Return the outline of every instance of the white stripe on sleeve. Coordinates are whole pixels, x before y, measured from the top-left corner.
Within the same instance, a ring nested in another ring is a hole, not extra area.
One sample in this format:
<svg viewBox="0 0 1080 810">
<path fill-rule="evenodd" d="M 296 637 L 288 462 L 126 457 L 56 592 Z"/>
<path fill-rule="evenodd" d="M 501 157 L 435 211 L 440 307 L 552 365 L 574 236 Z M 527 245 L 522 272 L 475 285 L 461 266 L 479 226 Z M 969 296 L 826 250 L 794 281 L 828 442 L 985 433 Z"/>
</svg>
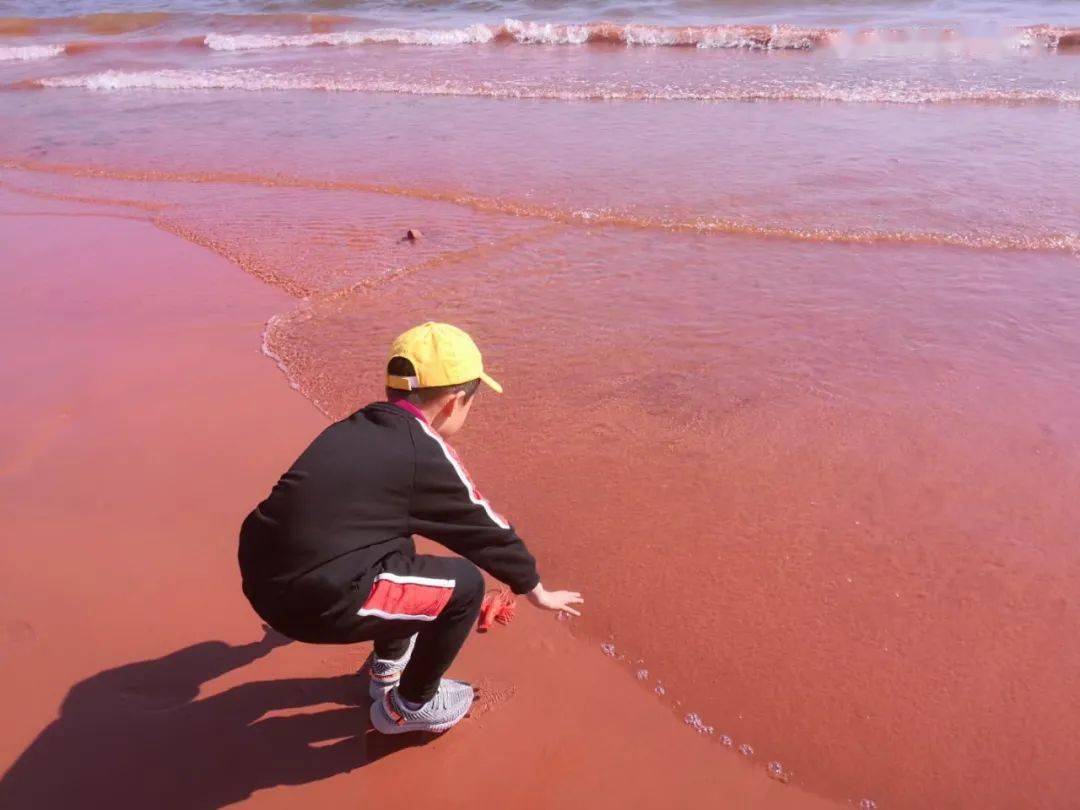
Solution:
<svg viewBox="0 0 1080 810">
<path fill-rule="evenodd" d="M 502 529 L 510 529 L 509 524 L 493 510 L 488 501 L 476 492 L 473 484 L 446 444 L 437 433 L 421 420 L 416 420 L 421 428 L 433 439 L 437 442 L 447 460 L 455 471 L 465 488 L 471 502 L 478 506 L 482 507 L 492 522 Z"/>
</svg>

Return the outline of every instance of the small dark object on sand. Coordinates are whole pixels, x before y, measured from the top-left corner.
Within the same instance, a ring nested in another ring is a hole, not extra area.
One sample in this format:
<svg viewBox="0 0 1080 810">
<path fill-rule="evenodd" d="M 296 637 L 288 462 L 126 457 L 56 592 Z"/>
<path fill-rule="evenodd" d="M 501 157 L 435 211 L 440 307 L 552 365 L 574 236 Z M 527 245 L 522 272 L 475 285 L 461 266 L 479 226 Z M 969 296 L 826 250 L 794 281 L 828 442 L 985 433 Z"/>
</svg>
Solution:
<svg viewBox="0 0 1080 810">
<path fill-rule="evenodd" d="M 408 229 L 400 241 L 407 242 L 414 242 L 422 238 L 423 236 L 422 232 L 416 229 Z"/>
</svg>

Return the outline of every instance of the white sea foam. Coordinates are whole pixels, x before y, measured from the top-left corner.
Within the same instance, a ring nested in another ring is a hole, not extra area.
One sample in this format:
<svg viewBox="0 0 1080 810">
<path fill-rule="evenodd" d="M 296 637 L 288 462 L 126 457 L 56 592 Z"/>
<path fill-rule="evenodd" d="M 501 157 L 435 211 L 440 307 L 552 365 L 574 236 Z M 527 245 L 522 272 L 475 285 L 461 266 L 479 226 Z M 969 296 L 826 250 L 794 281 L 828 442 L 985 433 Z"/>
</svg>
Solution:
<svg viewBox="0 0 1080 810">
<path fill-rule="evenodd" d="M 283 325 L 287 323 L 288 315 L 275 314 L 266 322 L 261 338 L 261 350 L 263 354 L 274 362 L 287 380 L 291 388 L 302 393 L 300 382 L 294 377 L 285 359 L 271 347 L 273 333 L 281 329 Z"/>
<path fill-rule="evenodd" d="M 562 101 L 791 101 L 906 104 L 961 103 L 1019 104 L 1027 103 L 1080 104 L 1080 90 L 1051 88 L 1007 89 L 993 87 L 945 88 L 921 87 L 904 82 L 876 82 L 854 85 L 813 83 L 782 85 L 734 85 L 699 89 L 670 87 L 656 88 L 601 84 L 571 88 L 547 85 L 471 83 L 454 80 L 411 81 L 349 77 L 338 78 L 253 70 L 201 71 L 167 69 L 154 71 L 106 71 L 98 73 L 40 79 L 34 84 L 50 88 L 81 88 L 99 91 L 134 90 L 205 90 L 284 91 L 305 90 L 439 96 L 470 96 L 500 99 L 542 99 Z"/>
<path fill-rule="evenodd" d="M 1063 47 L 1074 47 L 1080 44 L 1080 27 L 1062 27 L 1046 25 L 1037 26 L 1030 26 L 1019 30 L 1017 40 L 1020 47 L 1031 47 L 1037 45 L 1053 50 Z"/>
<path fill-rule="evenodd" d="M 705 32 L 697 44 L 698 48 L 739 48 L 755 50 L 806 50 L 814 48 L 829 36 L 825 32 L 808 31 L 780 26 L 772 26 L 767 35 L 751 34 L 741 28 L 720 28 Z"/>
<path fill-rule="evenodd" d="M 775 760 L 768 762 L 767 769 L 769 776 L 775 780 L 785 783 L 790 782 L 793 776 L 792 772 L 785 768 L 781 762 Z"/>
<path fill-rule="evenodd" d="M 63 54 L 65 50 L 65 45 L 35 45 L 0 47 L 0 61 L 28 61 L 46 59 Z"/>
<path fill-rule="evenodd" d="M 500 32 L 522 44 L 561 45 L 577 45 L 584 44 L 589 41 L 593 31 L 593 26 L 585 25 L 558 25 L 547 23 L 539 23 L 527 22 L 508 18 L 504 22 Z"/>
<path fill-rule="evenodd" d="M 238 51 L 319 46 L 353 46 L 382 43 L 439 46 L 444 45 L 479 44 L 489 42 L 495 38 L 495 34 L 489 26 L 478 24 L 458 29 L 405 29 L 389 28 L 295 35 L 253 34 L 230 35 L 213 33 L 206 35 L 204 42 L 208 48 L 218 51 Z"/>
<path fill-rule="evenodd" d="M 647 25 L 631 25 L 626 26 L 623 32 L 623 39 L 627 45 L 652 46 L 652 47 L 673 46 L 685 44 L 684 37 L 680 35 L 680 29 L 668 28 L 663 28 Z"/>
<path fill-rule="evenodd" d="M 79 88 L 97 91 L 135 90 L 140 89 L 181 90 L 241 89 L 245 90 L 290 89 L 282 77 L 273 77 L 242 71 L 231 73 L 177 70 L 166 69 L 154 71 L 127 71 L 109 70 L 92 74 L 54 77 L 38 80 L 37 85 L 49 88 Z"/>
<path fill-rule="evenodd" d="M 540 23 L 508 18 L 500 25 L 473 24 L 463 28 L 431 29 L 384 28 L 292 35 L 266 34 L 231 34 L 209 33 L 204 38 L 204 44 L 214 51 L 239 51 L 320 46 L 356 46 L 385 43 L 412 45 L 440 46 L 490 43 L 496 40 L 511 41 L 525 45 L 582 45 L 594 42 L 619 43 L 629 46 L 696 46 L 702 48 L 797 49 L 811 48 L 828 40 L 832 32 L 815 29 L 797 29 L 786 26 L 724 26 L 672 27 L 640 24 L 620 25 L 603 23 L 573 24 Z"/>
<path fill-rule="evenodd" d="M 709 736 L 713 735 L 715 730 L 713 726 L 706 725 L 698 714 L 691 712 L 684 716 L 684 722 L 697 732 L 703 735 Z"/>
</svg>

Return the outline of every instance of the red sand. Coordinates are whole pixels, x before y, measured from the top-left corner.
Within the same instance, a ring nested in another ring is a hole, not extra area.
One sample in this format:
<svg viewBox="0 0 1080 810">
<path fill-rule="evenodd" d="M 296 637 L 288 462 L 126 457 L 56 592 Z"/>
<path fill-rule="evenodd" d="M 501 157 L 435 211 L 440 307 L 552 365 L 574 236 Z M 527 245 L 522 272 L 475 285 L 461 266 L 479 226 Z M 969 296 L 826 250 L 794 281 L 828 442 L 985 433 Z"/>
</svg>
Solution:
<svg viewBox="0 0 1080 810">
<path fill-rule="evenodd" d="M 546 615 L 522 607 L 513 626 L 471 639 L 454 673 L 480 683 L 486 697 L 465 725 L 427 745 L 391 744 L 367 731 L 367 701 L 353 672 L 368 650 L 259 643 L 262 632 L 239 591 L 234 538 L 240 518 L 324 421 L 257 350 L 264 318 L 288 305 L 287 297 L 253 281 L 210 252 L 125 218 L 77 216 L 76 206 L 0 198 L 0 239 L 6 247 L 0 274 L 0 328 L 7 351 L 0 355 L 1 509 L 8 516 L 0 556 L 0 688 L 7 707 L 0 749 L 0 806 L 7 808 L 216 808 L 249 798 L 254 807 L 363 806 L 369 801 L 437 802 L 442 807 L 473 806 L 490 799 L 515 808 L 548 807 L 826 807 L 827 803 L 766 777 L 764 767 L 693 734 L 619 666 Z"/>
</svg>

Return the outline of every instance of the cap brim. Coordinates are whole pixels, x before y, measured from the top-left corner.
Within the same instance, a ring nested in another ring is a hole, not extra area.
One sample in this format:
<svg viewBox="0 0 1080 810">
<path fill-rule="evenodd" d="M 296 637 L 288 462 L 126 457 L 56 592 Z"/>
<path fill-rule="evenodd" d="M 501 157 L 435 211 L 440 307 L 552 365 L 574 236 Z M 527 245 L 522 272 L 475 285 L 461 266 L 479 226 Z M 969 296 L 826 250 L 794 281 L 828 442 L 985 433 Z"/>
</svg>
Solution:
<svg viewBox="0 0 1080 810">
<path fill-rule="evenodd" d="M 493 390 L 497 393 L 501 394 L 503 390 L 502 386 L 495 380 L 484 372 L 481 372 L 479 376 L 480 379 Z"/>
</svg>

